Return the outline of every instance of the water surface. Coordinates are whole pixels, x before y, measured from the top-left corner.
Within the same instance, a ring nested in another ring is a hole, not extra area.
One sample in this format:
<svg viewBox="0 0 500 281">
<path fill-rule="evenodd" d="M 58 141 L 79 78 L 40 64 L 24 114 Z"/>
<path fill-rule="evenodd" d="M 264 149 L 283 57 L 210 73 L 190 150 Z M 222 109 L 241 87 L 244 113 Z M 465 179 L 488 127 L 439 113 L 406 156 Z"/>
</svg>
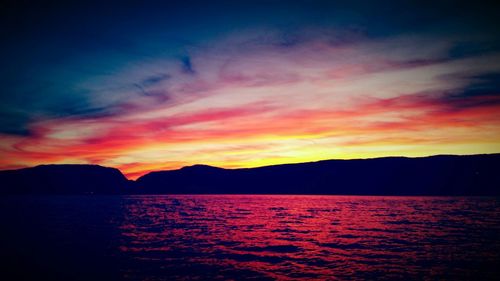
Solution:
<svg viewBox="0 0 500 281">
<path fill-rule="evenodd" d="M 15 273 L 20 279 L 35 276 L 53 278 L 86 280 L 100 278 L 123 280 L 222 279 L 276 279 L 283 280 L 306 279 L 334 280 L 353 279 L 426 279 L 475 280 L 494 279 L 499 274 L 500 252 L 500 199 L 484 198 L 328 196 L 186 195 L 182 196 L 97 196 L 6 197 L 1 199 L 3 265 L 9 273 Z"/>
</svg>

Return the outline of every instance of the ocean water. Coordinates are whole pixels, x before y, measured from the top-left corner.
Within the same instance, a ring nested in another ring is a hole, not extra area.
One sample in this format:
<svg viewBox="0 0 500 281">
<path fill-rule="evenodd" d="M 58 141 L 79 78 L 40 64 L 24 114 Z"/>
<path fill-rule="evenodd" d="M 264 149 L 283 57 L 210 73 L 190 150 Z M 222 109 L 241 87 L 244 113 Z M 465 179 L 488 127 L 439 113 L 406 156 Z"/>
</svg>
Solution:
<svg viewBox="0 0 500 281">
<path fill-rule="evenodd" d="M 1 274 L 10 276 L 8 280 L 224 280 L 312 280 L 496 280 L 500 274 L 500 198 L 456 197 L 409 197 L 250 195 L 185 195 L 181 196 L 21 196 L 0 198 L 1 246 Z"/>
</svg>

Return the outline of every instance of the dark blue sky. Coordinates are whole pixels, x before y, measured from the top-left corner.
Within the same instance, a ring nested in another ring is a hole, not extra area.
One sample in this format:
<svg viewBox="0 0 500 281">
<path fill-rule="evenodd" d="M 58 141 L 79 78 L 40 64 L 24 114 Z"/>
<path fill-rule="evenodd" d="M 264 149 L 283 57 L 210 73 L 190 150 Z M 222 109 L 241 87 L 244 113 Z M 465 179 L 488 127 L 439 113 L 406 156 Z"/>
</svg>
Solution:
<svg viewBox="0 0 500 281">
<path fill-rule="evenodd" d="M 176 58 L 190 70 L 188 48 L 233 33 L 257 30 L 264 33 L 269 30 L 282 32 L 282 45 L 295 44 L 307 37 L 315 37 L 314 30 L 331 28 L 339 31 L 333 41 L 339 42 L 356 40 L 356 35 L 367 37 L 384 37 L 412 33 L 425 33 L 446 36 L 461 36 L 463 42 L 457 46 L 449 56 L 464 56 L 473 53 L 499 50 L 497 9 L 480 1 L 465 4 L 457 1 L 237 1 L 22 1 L 8 1 L 2 3 L 0 61 L 0 82 L 2 86 L 0 120 L 0 132 L 26 134 L 26 124 L 37 114 L 52 116 L 103 114 L 103 108 L 87 105 L 85 89 L 72 89 L 74 84 L 93 76 L 111 73 L 133 61 L 153 59 L 159 56 Z"/>
</svg>

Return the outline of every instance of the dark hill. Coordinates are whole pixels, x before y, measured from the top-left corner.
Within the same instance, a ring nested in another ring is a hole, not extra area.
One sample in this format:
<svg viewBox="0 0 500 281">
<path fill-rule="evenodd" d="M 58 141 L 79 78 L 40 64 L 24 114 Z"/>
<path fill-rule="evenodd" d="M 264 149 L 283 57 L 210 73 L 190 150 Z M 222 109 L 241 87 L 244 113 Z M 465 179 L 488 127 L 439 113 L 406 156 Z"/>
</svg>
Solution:
<svg viewBox="0 0 500 281">
<path fill-rule="evenodd" d="M 153 172 L 139 178 L 137 182 L 141 193 L 150 194 L 309 194 L 400 195 L 500 195 L 500 154 L 456 156 L 447 155 L 416 158 L 394 157 L 352 160 L 330 160 L 307 163 L 280 165 L 246 169 L 224 169 L 202 165 L 187 167 L 178 170 Z"/>
<path fill-rule="evenodd" d="M 0 171 L 0 194 L 116 194 L 128 192 L 130 187 L 130 183 L 119 170 L 112 168 L 104 167 L 96 165 L 42 165 L 36 167 L 5 171 Z"/>
<path fill-rule="evenodd" d="M 329 160 L 307 163 L 279 165 L 245 169 L 226 169 L 202 165 L 196 165 L 182 168 L 178 170 L 152 172 L 139 178 L 136 182 L 128 181 L 119 170 L 95 165 L 45 165 L 17 170 L 0 171 L 0 194 L 224 194 L 341 194 L 364 195 L 489 195 L 500 196 L 500 153 L 487 155 L 455 156 L 446 155 L 417 158 L 393 157 L 351 160 Z"/>
</svg>

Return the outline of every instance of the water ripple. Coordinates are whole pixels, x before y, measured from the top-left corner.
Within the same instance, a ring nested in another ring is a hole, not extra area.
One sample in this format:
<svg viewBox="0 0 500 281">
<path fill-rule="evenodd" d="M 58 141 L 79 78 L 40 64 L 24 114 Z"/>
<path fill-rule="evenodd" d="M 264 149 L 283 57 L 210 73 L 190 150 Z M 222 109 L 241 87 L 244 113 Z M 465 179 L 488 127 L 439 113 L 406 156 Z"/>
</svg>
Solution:
<svg viewBox="0 0 500 281">
<path fill-rule="evenodd" d="M 287 280 L 296 278 L 317 279 L 422 279 L 467 279 L 472 276 L 480 276 L 484 279 L 494 278 L 496 271 L 492 264 L 499 261 L 500 242 L 497 237 L 500 233 L 499 203 L 496 199 L 389 197 L 311 196 L 266 196 L 222 195 L 187 196 L 140 196 L 124 198 L 121 247 L 127 257 L 140 255 L 147 260 L 153 249 L 156 253 L 155 258 L 162 257 L 175 265 L 194 264 L 215 267 L 240 272 L 237 279 L 264 278 Z M 184 278 L 206 278 L 203 271 L 192 270 Z M 143 268 L 135 272 L 130 270 L 127 275 L 132 279 L 145 273 Z M 145 251 L 137 251 L 137 247 Z M 482 209 L 476 209 L 479 204 Z"/>
</svg>

